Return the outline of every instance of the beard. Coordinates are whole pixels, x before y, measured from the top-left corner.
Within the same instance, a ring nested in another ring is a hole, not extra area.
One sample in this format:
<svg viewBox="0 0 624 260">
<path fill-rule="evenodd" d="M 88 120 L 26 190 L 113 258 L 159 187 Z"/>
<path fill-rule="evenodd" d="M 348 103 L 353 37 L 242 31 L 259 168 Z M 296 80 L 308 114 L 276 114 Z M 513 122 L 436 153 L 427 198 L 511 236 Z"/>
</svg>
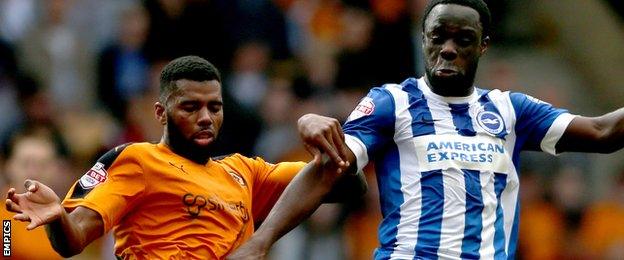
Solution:
<svg viewBox="0 0 624 260">
<path fill-rule="evenodd" d="M 177 154 L 181 155 L 186 158 L 201 164 L 205 164 L 208 160 L 210 156 L 210 150 L 207 148 L 210 146 L 202 146 L 185 137 L 182 133 L 179 128 L 172 120 L 172 116 L 167 115 L 167 129 L 169 145 L 173 151 Z"/>
<path fill-rule="evenodd" d="M 459 73 L 456 75 L 444 77 L 436 76 L 433 70 L 433 66 L 429 66 L 425 71 L 427 77 L 433 89 L 435 89 L 435 93 L 444 96 L 466 96 L 471 93 L 469 91 L 473 86 L 475 77 L 478 64 L 476 61 L 472 65 L 468 66 L 465 73 Z"/>
</svg>

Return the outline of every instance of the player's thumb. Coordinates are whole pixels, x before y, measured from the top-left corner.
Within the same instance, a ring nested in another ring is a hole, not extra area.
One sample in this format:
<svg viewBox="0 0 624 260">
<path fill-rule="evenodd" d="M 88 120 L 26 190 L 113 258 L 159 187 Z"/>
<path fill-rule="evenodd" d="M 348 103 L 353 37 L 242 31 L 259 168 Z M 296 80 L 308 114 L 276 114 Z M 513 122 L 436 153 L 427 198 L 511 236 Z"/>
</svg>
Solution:
<svg viewBox="0 0 624 260">
<path fill-rule="evenodd" d="M 322 154 L 320 150 L 316 147 L 309 145 L 306 144 L 305 147 L 308 152 L 313 156 L 313 160 L 312 161 L 317 164 L 322 162 L 321 161 L 322 157 L 321 156 Z"/>
<path fill-rule="evenodd" d="M 37 190 L 39 186 L 38 182 L 33 180 L 28 179 L 24 181 L 24 186 L 28 192 L 33 192 L 37 191 Z"/>
</svg>

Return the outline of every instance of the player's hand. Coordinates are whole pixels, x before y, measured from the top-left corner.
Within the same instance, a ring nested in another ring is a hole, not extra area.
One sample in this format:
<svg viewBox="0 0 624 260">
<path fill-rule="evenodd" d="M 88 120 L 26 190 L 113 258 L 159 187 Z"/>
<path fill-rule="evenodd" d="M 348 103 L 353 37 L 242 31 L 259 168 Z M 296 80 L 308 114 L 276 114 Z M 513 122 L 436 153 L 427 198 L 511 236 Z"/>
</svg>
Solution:
<svg viewBox="0 0 624 260">
<path fill-rule="evenodd" d="M 24 185 L 27 192 L 16 194 L 16 188 L 10 188 L 7 194 L 7 198 L 5 202 L 6 209 L 11 212 L 17 213 L 13 218 L 17 220 L 31 223 L 27 226 L 27 230 L 31 230 L 39 226 L 47 224 L 61 217 L 64 210 L 60 204 L 60 199 L 51 188 L 39 182 L 32 180 L 25 180 Z"/>
<path fill-rule="evenodd" d="M 315 157 L 315 161 L 320 162 L 321 155 L 324 151 L 338 167 L 338 172 L 341 172 L 350 166 L 347 160 L 347 149 L 345 142 L 345 138 L 339 121 L 333 118 L 312 114 L 307 114 L 299 118 L 298 123 L 298 130 L 301 138 L 307 150 Z"/>
<path fill-rule="evenodd" d="M 258 242 L 252 238 L 237 249 L 231 254 L 226 257 L 226 260 L 263 260 L 267 258 L 268 250 L 262 243 Z"/>
</svg>

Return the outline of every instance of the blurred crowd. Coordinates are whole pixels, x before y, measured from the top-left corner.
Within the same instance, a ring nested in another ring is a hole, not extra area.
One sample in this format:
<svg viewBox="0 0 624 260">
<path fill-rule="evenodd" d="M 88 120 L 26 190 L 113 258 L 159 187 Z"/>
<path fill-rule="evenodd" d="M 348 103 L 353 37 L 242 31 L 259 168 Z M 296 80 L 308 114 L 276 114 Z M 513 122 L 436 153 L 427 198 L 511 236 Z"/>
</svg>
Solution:
<svg viewBox="0 0 624 260">
<path fill-rule="evenodd" d="M 236 152 L 249 156 L 260 156 L 269 161 L 310 160 L 297 137 L 296 121 L 300 115 L 312 112 L 335 117 L 343 121 L 370 87 L 424 74 L 420 40 L 420 20 L 425 0 L 108 0 L 0 0 L 0 187 L 19 186 L 28 177 L 47 183 L 62 197 L 74 181 L 105 151 L 121 143 L 159 140 L 163 129 L 154 118 L 153 106 L 158 94 L 158 76 L 164 64 L 176 57 L 192 54 L 207 58 L 222 71 L 225 121 L 218 142 L 214 147 L 214 156 Z M 602 258 L 623 259 L 624 252 L 624 165 L 609 176 L 609 190 L 598 194 L 592 192 L 592 158 L 574 153 L 555 158 L 527 152 L 523 165 L 519 255 L 521 259 Z M 560 107 L 591 106 L 591 102 L 583 99 L 582 79 L 557 56 L 551 45 L 553 35 L 531 29 L 549 27 L 515 19 L 523 15 L 522 1 L 493 1 L 488 1 L 494 17 L 493 47 L 484 59 L 477 81 L 482 87 L 526 92 Z M 366 172 L 370 190 L 361 201 L 324 205 L 303 225 L 290 233 L 273 248 L 271 259 L 370 259 L 377 244 L 377 226 L 381 218 L 374 174 L 370 166 Z M 42 229 L 28 235 L 16 222 L 13 237 L 14 254 L 32 259 L 49 258 L 48 252 L 33 247 L 47 243 Z M 113 259 L 110 238 L 92 245 L 81 257 Z M 2 209 L 3 220 L 11 217 Z"/>
</svg>

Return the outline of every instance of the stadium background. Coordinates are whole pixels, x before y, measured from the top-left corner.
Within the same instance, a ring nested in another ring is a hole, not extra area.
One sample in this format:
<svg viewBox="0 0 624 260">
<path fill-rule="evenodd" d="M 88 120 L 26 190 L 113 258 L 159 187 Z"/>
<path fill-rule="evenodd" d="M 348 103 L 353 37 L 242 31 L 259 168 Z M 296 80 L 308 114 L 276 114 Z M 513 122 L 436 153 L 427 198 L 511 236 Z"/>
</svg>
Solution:
<svg viewBox="0 0 624 260">
<path fill-rule="evenodd" d="M 224 77 L 225 121 L 215 155 L 237 152 L 250 156 L 261 156 L 270 161 L 310 159 L 299 143 L 295 125 L 296 119 L 304 113 L 313 112 L 344 119 L 368 88 L 387 82 L 399 82 L 410 76 L 422 75 L 419 20 L 426 0 L 120 0 L 0 0 L 0 174 L 3 188 L 29 175 L 50 184 L 61 197 L 71 184 L 104 151 L 121 143 L 146 140 L 158 141 L 162 129 L 153 118 L 153 105 L 158 89 L 158 75 L 165 62 L 180 55 L 193 54 L 207 58 L 221 69 Z M 490 0 L 494 31 L 490 50 L 482 60 L 477 82 L 480 87 L 522 91 L 577 114 L 599 115 L 624 105 L 624 73 L 621 64 L 624 60 L 624 5 L 618 0 L 576 0 L 554 1 L 526 0 Z M 521 259 L 624 259 L 624 152 L 609 155 L 565 154 L 556 158 L 531 152 L 524 154 L 521 178 L 522 202 L 519 254 Z M 380 218 L 374 177 L 369 170 L 370 193 L 363 200 L 348 205 L 324 205 L 306 223 L 289 234 L 274 247 L 271 259 L 369 259 L 376 244 L 376 226 Z M 110 239 L 101 239 L 75 259 L 112 258 Z M 35 135 L 46 141 L 19 146 L 19 136 Z"/>
</svg>

